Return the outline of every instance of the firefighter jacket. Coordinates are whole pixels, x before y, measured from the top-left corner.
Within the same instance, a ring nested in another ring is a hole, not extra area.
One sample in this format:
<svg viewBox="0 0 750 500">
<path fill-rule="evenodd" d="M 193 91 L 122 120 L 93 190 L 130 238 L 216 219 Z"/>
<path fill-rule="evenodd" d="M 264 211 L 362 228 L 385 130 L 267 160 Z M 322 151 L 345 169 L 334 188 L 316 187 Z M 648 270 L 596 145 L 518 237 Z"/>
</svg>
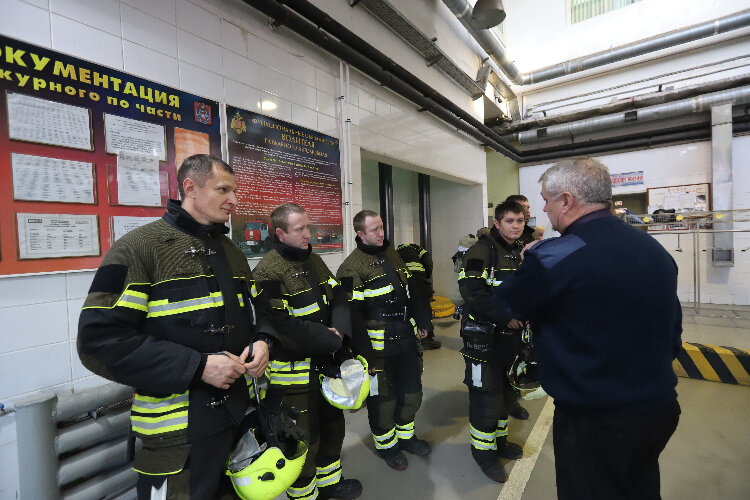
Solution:
<svg viewBox="0 0 750 500">
<path fill-rule="evenodd" d="M 134 434 L 143 440 L 144 448 L 133 464 L 135 469 L 148 474 L 179 473 L 187 458 L 190 442 L 217 434 L 239 424 L 250 402 L 248 390 L 251 382 L 241 377 L 227 390 L 218 389 L 201 381 L 208 354 L 226 351 L 239 355 L 252 341 L 263 340 L 272 345 L 271 336 L 277 336 L 270 323 L 260 290 L 256 286 L 244 255 L 224 234 L 229 230 L 223 225 L 202 226 L 174 200 L 170 200 L 164 218 L 130 232 L 114 243 L 104 258 L 94 278 L 80 316 L 77 343 L 80 358 L 85 367 L 102 377 L 136 388 L 131 413 L 131 427 Z"/>
<path fill-rule="evenodd" d="M 283 342 L 284 346 L 269 364 L 269 378 L 272 385 L 283 387 L 288 394 L 309 390 L 312 376 L 318 376 L 313 372 L 331 359 L 331 353 L 340 349 L 342 345 L 341 339 L 327 327 L 332 326 L 344 335 L 351 336 L 351 325 L 349 311 L 349 298 L 319 255 L 313 253 L 310 245 L 304 250 L 289 246 L 276 240 L 274 249 L 264 256 L 254 270 L 254 275 L 269 298 L 271 319 Z"/>
<path fill-rule="evenodd" d="M 458 277 L 459 290 L 465 302 L 464 314 L 469 314 L 469 318 L 492 322 L 496 325 L 496 331 L 511 333 L 507 326 L 508 320 L 496 315 L 492 302 L 492 290 L 501 284 L 506 277 L 514 272 L 520 264 L 520 255 L 514 244 L 507 244 L 494 226 L 488 236 L 483 236 L 464 254 L 463 265 Z M 490 259 L 493 254 L 495 258 L 494 262 Z"/>
<path fill-rule="evenodd" d="M 515 243 L 520 252 L 527 244 L 535 240 L 534 235 L 534 229 L 527 224 L 525 224 L 521 235 Z"/>
<path fill-rule="evenodd" d="M 412 278 L 410 282 L 412 292 L 420 294 L 428 298 L 432 296 L 432 285 L 430 280 L 432 273 L 433 265 L 432 258 L 429 252 L 417 244 L 410 243 L 400 245 L 397 250 L 398 254 L 404 262 Z"/>
<path fill-rule="evenodd" d="M 344 261 L 339 268 L 337 277 L 341 282 L 346 278 L 352 279 L 353 292 L 352 297 L 352 348 L 355 354 L 362 354 L 372 367 L 382 369 L 383 357 L 390 355 L 389 340 L 416 338 L 417 329 L 432 330 L 431 312 L 425 300 L 409 296 L 409 272 L 396 251 L 392 248 L 387 240 L 379 247 L 364 244 L 359 237 L 356 237 L 357 247 Z"/>
</svg>

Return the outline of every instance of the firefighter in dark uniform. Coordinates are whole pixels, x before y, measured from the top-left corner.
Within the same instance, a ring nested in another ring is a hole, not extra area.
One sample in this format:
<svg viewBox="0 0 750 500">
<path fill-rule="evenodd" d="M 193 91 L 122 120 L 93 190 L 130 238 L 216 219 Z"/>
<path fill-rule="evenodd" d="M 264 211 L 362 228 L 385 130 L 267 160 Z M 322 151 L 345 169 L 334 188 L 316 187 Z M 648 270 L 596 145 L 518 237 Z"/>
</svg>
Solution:
<svg viewBox="0 0 750 500">
<path fill-rule="evenodd" d="M 432 284 L 430 280 L 432 275 L 433 265 L 432 257 L 428 251 L 415 243 L 401 244 L 396 251 L 404 262 L 410 274 L 413 278 L 412 282 L 420 288 L 411 291 L 424 298 L 427 308 L 431 311 L 431 305 L 433 293 Z M 421 339 L 422 348 L 426 350 L 437 349 L 441 347 L 441 343 L 434 338 L 434 330 L 429 330 L 426 338 Z"/>
<path fill-rule="evenodd" d="M 492 303 L 492 287 L 497 286 L 520 265 L 520 255 L 514 243 L 521 233 L 524 223 L 523 208 L 517 203 L 503 202 L 496 207 L 494 224 L 489 236 L 482 236 L 464 255 L 464 267 L 458 277 L 459 289 L 465 302 L 461 334 L 464 340 L 464 347 L 461 351 L 465 359 L 466 369 L 464 383 L 469 387 L 469 416 L 471 449 L 473 457 L 487 477 L 503 483 L 508 477 L 498 458 L 515 459 L 522 457 L 521 446 L 508 441 L 508 415 L 503 403 L 516 396 L 505 377 L 520 347 L 522 324 L 518 319 L 499 321 L 495 318 Z"/>
<path fill-rule="evenodd" d="M 394 470 L 405 470 L 409 463 L 401 450 L 420 455 L 428 455 L 431 450 L 429 444 L 415 435 L 414 419 L 422 400 L 421 372 L 422 366 L 417 337 L 424 338 L 432 327 L 430 313 L 423 299 L 410 296 L 409 274 L 401 258 L 384 237 L 383 224 L 377 213 L 365 209 L 354 216 L 353 223 L 356 234 L 357 247 L 340 266 L 337 275 L 340 281 L 349 278 L 353 280 L 352 323 L 353 332 L 352 349 L 368 361 L 371 375 L 370 395 L 367 401 L 369 423 L 378 455 Z"/>
<path fill-rule="evenodd" d="M 170 199 L 164 218 L 134 230 L 116 241 L 104 258 L 94 278 L 80 316 L 77 346 L 82 363 L 91 371 L 106 378 L 136 388 L 131 413 L 131 429 L 144 446 L 136 452 L 133 467 L 138 473 L 138 498 L 237 498 L 225 475 L 227 461 L 254 391 L 251 378 L 262 375 L 267 366 L 275 332 L 267 316 L 267 305 L 260 304 L 264 295 L 256 286 L 244 254 L 226 235 L 228 218 L 237 203 L 235 178 L 231 167 L 220 159 L 206 155 L 194 155 L 184 160 L 177 177 L 182 203 Z"/>
<path fill-rule="evenodd" d="M 357 479 L 343 479 L 341 469 L 341 450 L 345 433 L 344 411 L 331 405 L 320 393 L 319 373 L 331 369 L 336 370 L 341 362 L 341 357 L 332 355 L 342 348 L 342 339 L 351 337 L 350 305 L 351 286 L 346 294 L 319 255 L 311 252 L 309 217 L 304 208 L 292 203 L 284 203 L 271 212 L 271 222 L 275 235 L 275 248 L 261 259 L 254 271 L 256 278 L 270 298 L 271 319 L 286 347 L 278 353 L 269 368 L 271 390 L 278 389 L 285 391 L 284 401 L 299 412 L 297 423 L 309 436 L 309 450 L 302 472 L 297 480 L 286 492 L 289 500 L 322 498 L 351 499 L 359 497 L 363 488 Z"/>
</svg>

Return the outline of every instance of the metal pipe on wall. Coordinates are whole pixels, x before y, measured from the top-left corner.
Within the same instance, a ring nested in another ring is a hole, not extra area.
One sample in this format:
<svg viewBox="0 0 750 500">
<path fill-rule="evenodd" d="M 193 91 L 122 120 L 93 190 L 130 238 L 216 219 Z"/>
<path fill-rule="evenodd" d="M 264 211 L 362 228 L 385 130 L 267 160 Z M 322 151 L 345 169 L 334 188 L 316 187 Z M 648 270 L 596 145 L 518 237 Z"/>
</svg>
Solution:
<svg viewBox="0 0 750 500">
<path fill-rule="evenodd" d="M 384 225 L 385 238 L 394 244 L 394 227 L 393 196 L 392 166 L 386 163 L 378 162 L 379 174 L 380 215 Z"/>
<path fill-rule="evenodd" d="M 430 193 L 430 176 L 426 174 L 418 173 L 419 207 L 420 233 L 420 246 L 429 252 L 432 253 L 431 238 L 431 216 Z"/>
<path fill-rule="evenodd" d="M 274 19 L 274 26 L 283 25 L 355 67 L 381 84 L 419 106 L 421 111 L 426 111 L 478 141 L 515 161 L 522 161 L 517 151 L 494 131 L 400 66 L 342 25 L 334 20 L 324 12 L 305 0 L 287 0 L 284 5 L 274 0 L 242 0 L 247 4 Z"/>
</svg>

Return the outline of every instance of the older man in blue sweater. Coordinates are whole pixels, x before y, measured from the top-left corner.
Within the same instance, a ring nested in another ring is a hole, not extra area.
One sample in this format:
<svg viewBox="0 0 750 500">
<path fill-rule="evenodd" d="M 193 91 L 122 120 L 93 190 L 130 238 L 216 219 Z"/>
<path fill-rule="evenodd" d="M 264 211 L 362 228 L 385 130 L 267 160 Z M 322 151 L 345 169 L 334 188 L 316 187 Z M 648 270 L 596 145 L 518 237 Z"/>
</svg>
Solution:
<svg viewBox="0 0 750 500">
<path fill-rule="evenodd" d="M 555 400 L 553 431 L 558 496 L 559 500 L 629 499 L 648 500 L 661 498 L 658 457 L 676 428 L 680 412 L 675 388 L 677 381 L 671 365 L 681 345 L 681 309 L 677 294 L 677 266 L 669 254 L 649 235 L 630 226 L 610 214 L 611 182 L 607 168 L 596 159 L 576 158 L 562 161 L 549 168 L 540 178 L 545 208 L 552 225 L 562 236 L 526 246 L 521 267 L 495 289 L 494 304 L 506 317 L 531 320 L 542 386 Z"/>
</svg>

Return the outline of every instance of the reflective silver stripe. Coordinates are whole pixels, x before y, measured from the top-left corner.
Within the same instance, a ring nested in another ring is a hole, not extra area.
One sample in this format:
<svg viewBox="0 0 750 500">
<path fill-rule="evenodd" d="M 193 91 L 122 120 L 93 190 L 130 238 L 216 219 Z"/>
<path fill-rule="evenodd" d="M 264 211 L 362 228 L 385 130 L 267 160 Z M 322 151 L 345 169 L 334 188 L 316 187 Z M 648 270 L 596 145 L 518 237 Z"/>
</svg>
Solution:
<svg viewBox="0 0 750 500">
<path fill-rule="evenodd" d="M 276 361 L 271 361 L 270 366 L 271 370 L 291 370 L 292 362 L 294 365 L 294 370 L 309 370 L 311 366 L 311 361 L 308 357 L 303 361 L 286 362 Z"/>
<path fill-rule="evenodd" d="M 482 364 L 480 363 L 476 364 L 472 362 L 472 385 L 477 388 L 482 388 Z"/>
<path fill-rule="evenodd" d="M 151 411 L 161 409 L 181 403 L 187 402 L 190 396 L 186 393 L 176 397 L 163 400 L 159 402 L 145 401 L 137 394 L 133 401 L 132 406 L 137 412 L 140 408 L 146 411 Z"/>
<path fill-rule="evenodd" d="M 383 295 L 390 292 L 394 290 L 394 288 L 390 283 L 389 285 L 382 287 L 378 289 L 364 289 L 364 297 L 371 297 Z"/>
<path fill-rule="evenodd" d="M 305 383 L 309 382 L 309 373 L 301 374 L 283 374 L 272 372 L 270 378 L 271 384 L 278 383 L 284 383 L 282 382 L 291 383 L 297 382 L 300 383 Z"/>
<path fill-rule="evenodd" d="M 295 317 L 308 315 L 320 310 L 318 303 L 317 302 L 307 306 L 296 309 L 290 307 L 290 311 Z"/>
<path fill-rule="evenodd" d="M 223 304 L 223 298 L 220 292 L 207 297 L 204 297 L 160 305 L 149 305 L 149 314 L 163 312 L 172 310 L 194 308 L 199 306 Z"/>
<path fill-rule="evenodd" d="M 253 478 L 251 474 L 247 474 L 249 475 L 239 477 L 235 476 L 231 476 L 231 480 L 234 485 L 239 487 L 252 485 L 253 481 Z"/>
<path fill-rule="evenodd" d="M 165 419 L 154 422 L 149 422 L 142 420 L 138 417 L 131 417 L 132 426 L 135 427 L 150 430 L 160 429 L 165 427 L 169 427 L 182 424 L 187 425 L 188 421 L 188 415 L 171 418 L 168 416 L 162 417 Z"/>
</svg>

